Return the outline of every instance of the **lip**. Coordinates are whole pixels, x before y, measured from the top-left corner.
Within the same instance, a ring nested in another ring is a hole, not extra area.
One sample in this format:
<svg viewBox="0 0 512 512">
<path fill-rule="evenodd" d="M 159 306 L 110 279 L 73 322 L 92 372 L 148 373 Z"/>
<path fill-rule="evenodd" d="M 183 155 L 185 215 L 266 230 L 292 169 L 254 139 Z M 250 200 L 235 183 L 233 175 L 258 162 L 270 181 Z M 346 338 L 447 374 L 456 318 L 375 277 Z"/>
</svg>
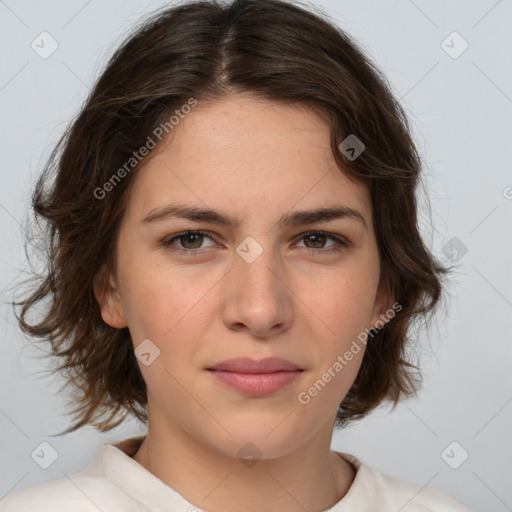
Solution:
<svg viewBox="0 0 512 512">
<path fill-rule="evenodd" d="M 254 360 L 250 358 L 237 358 L 226 360 L 213 366 L 208 368 L 208 370 L 219 370 L 239 373 L 252 374 L 258 374 L 271 373 L 283 371 L 293 371 L 302 369 L 290 361 L 276 357 L 270 357 L 259 360 Z"/>
<path fill-rule="evenodd" d="M 241 358 L 226 360 L 207 369 L 213 377 L 220 381 L 224 384 L 244 394 L 251 396 L 264 396 L 276 392 L 296 380 L 303 370 L 293 363 L 284 359 L 273 357 L 257 361 L 249 358 Z"/>
</svg>

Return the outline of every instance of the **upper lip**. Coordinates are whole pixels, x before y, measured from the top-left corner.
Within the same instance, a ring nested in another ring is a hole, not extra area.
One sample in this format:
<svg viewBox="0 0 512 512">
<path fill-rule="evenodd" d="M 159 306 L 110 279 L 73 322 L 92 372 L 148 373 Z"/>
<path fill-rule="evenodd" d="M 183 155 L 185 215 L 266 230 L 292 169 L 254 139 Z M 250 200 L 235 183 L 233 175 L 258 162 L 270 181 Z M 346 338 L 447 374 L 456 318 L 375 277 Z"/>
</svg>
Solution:
<svg viewBox="0 0 512 512">
<path fill-rule="evenodd" d="M 208 368 L 208 370 L 219 370 L 240 373 L 253 374 L 272 373 L 282 371 L 291 371 L 302 370 L 296 364 L 284 359 L 275 357 L 271 357 L 260 360 L 254 360 L 250 358 L 237 358 L 226 360 Z"/>
</svg>

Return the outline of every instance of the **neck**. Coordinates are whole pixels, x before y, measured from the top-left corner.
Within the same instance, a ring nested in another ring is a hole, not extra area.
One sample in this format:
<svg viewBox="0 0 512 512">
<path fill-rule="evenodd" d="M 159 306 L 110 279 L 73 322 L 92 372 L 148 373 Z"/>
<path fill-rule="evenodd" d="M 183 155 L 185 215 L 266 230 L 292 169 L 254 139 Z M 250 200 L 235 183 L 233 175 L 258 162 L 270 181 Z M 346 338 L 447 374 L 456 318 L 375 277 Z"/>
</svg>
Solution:
<svg viewBox="0 0 512 512">
<path fill-rule="evenodd" d="M 251 461 L 228 455 L 218 450 L 213 446 L 195 438 L 175 424 L 169 424 L 167 417 L 167 422 L 150 420 L 147 434 L 133 459 L 195 506 L 210 512 L 258 512 L 262 510 L 273 512 L 285 510 L 290 512 L 317 511 L 327 510 L 341 500 L 350 487 L 355 476 L 355 470 L 350 464 L 330 449 L 332 430 L 328 436 L 322 430 L 320 435 L 287 454 L 277 458 Z"/>
</svg>

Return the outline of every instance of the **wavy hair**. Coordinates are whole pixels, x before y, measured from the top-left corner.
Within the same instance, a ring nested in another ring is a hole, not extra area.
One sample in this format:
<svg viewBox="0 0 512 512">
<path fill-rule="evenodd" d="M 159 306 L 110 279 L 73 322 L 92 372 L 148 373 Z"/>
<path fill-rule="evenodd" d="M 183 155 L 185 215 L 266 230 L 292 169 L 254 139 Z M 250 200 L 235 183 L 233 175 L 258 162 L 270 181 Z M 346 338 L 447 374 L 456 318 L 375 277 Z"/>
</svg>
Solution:
<svg viewBox="0 0 512 512">
<path fill-rule="evenodd" d="M 104 432 L 115 427 L 130 413 L 144 423 L 148 420 L 146 387 L 135 356 L 128 328 L 116 329 L 104 323 L 93 290 L 93 279 L 103 265 L 115 270 L 116 241 L 130 186 L 137 171 L 137 165 L 99 198 L 99 191 L 170 116 L 193 97 L 199 102 L 219 99 L 231 94 L 248 92 L 264 99 L 303 104 L 326 116 L 331 126 L 330 145 L 336 161 L 351 179 L 365 183 L 370 191 L 382 276 L 390 295 L 401 307 L 392 320 L 371 335 L 357 378 L 336 413 L 336 427 L 363 416 L 386 400 L 393 403 L 417 391 L 420 381 L 418 367 L 405 357 L 413 321 L 431 314 L 442 296 L 441 277 L 448 271 L 430 253 L 419 233 L 416 190 L 421 176 L 422 163 L 412 138 L 405 111 L 394 97 L 385 77 L 351 38 L 320 10 L 282 0 L 234 0 L 227 4 L 216 1 L 186 2 L 158 12 L 142 23 L 113 54 L 80 111 L 57 144 L 36 183 L 31 198 L 32 209 L 48 246 L 44 270 L 33 277 L 35 288 L 13 304 L 22 331 L 49 344 L 59 370 L 72 387 L 75 423 L 66 433 L 89 424 Z M 352 133 L 365 144 L 365 151 L 352 161 L 338 147 Z M 45 302 L 44 318 L 30 323 L 27 313 Z"/>
</svg>

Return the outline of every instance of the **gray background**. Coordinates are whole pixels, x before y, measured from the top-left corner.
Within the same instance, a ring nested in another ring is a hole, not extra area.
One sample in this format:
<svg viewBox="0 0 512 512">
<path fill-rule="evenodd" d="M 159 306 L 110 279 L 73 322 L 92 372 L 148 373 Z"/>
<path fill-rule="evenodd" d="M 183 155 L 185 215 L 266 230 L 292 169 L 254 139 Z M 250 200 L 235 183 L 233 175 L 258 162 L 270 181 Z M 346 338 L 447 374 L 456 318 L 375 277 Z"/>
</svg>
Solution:
<svg viewBox="0 0 512 512">
<path fill-rule="evenodd" d="M 386 75 L 410 117 L 418 145 L 425 160 L 425 183 L 430 199 L 430 214 L 422 197 L 422 227 L 427 241 L 440 260 L 457 264 L 448 289 L 450 299 L 430 330 L 419 334 L 425 381 L 419 398 L 401 403 L 391 414 L 385 406 L 347 430 L 335 433 L 333 448 L 351 453 L 387 473 L 447 491 L 475 511 L 512 511 L 512 403 L 510 323 L 512 308 L 512 274 L 510 270 L 512 203 L 512 174 L 510 154 L 512 127 L 512 1 L 375 1 L 314 1 L 360 43 Z M 102 444 L 145 432 L 134 420 L 104 435 L 88 427 L 63 437 L 50 437 L 70 424 L 63 407 L 64 397 L 57 394 L 61 381 L 43 367 L 42 352 L 21 334 L 9 305 L 15 284 L 24 277 L 23 228 L 27 216 L 29 190 L 59 136 L 76 113 L 111 52 L 142 16 L 169 2 L 134 0 L 63 0 L 48 2 L 0 0 L 0 104 L 2 113 L 0 209 L 0 289 L 2 297 L 0 329 L 0 498 L 9 492 L 82 470 Z M 30 454 L 45 440 L 58 452 L 58 458 L 47 470 L 37 466 Z M 45 30 L 59 43 L 56 51 L 44 60 L 30 45 Z M 459 56 L 465 42 L 451 33 L 456 30 L 470 46 Z"/>
</svg>

